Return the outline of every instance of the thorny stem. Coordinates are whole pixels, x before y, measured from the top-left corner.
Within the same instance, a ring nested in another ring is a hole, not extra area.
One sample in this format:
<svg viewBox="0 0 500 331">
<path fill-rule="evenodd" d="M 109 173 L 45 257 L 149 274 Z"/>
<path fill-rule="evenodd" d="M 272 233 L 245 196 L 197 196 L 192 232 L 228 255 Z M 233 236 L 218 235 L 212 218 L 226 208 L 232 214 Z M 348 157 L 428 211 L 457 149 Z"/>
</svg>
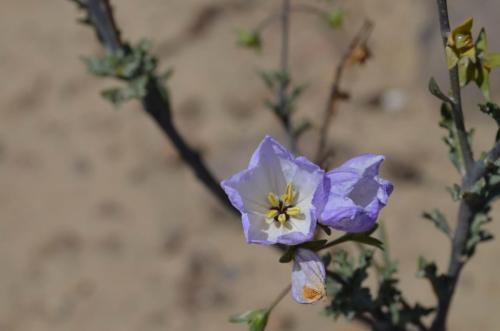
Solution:
<svg viewBox="0 0 500 331">
<path fill-rule="evenodd" d="M 193 149 L 179 132 L 173 122 L 171 111 L 171 106 L 169 98 L 162 92 L 162 88 L 157 79 L 152 79 L 148 82 L 146 95 L 141 100 L 144 109 L 154 120 L 175 147 L 183 160 L 192 170 L 198 178 L 217 199 L 224 207 L 233 212 L 237 212 L 230 203 L 225 193 L 220 186 L 219 182 L 208 168 L 201 157 L 198 152 Z M 123 44 L 120 38 L 120 34 L 114 19 L 109 0 L 86 0 L 84 5 L 88 12 L 92 24 L 95 28 L 100 41 L 109 53 L 114 53 L 123 48 Z"/>
<path fill-rule="evenodd" d="M 322 164 L 325 159 L 325 152 L 327 145 L 328 130 L 333 116 L 335 112 L 335 108 L 338 101 L 345 98 L 345 94 L 341 90 L 340 85 L 343 73 L 349 63 L 349 59 L 355 49 L 366 42 L 373 28 L 373 23 L 367 20 L 352 40 L 348 48 L 344 53 L 335 69 L 334 78 L 330 87 L 329 94 L 321 124 L 319 135 L 319 137 L 315 159 L 317 163 Z"/>
<path fill-rule="evenodd" d="M 470 227 L 475 215 L 477 212 L 472 204 L 463 198 L 459 206 L 458 219 L 456 229 L 452 239 L 452 245 L 446 277 L 446 285 L 444 289 L 443 294 L 438 296 L 438 301 L 437 312 L 432 323 L 430 331 L 444 331 L 447 329 L 446 322 L 451 302 L 462 270 L 467 260 L 464 255 L 464 251 L 470 234 Z M 462 184 L 462 190 L 467 191 L 472 187 L 477 180 L 486 175 L 487 171 L 487 167 L 483 161 L 474 162 L 471 148 L 467 138 L 467 134 L 464 122 L 462 107 L 460 86 L 457 65 L 449 71 L 449 76 L 453 99 L 451 103 L 452 111 L 452 116 L 455 127 L 455 133 L 459 144 L 458 148 L 464 165 Z M 447 0 L 436 0 L 437 4 L 440 27 L 444 48 L 446 48 L 448 36 L 450 32 L 450 28 L 447 4 Z M 500 145 L 497 144 L 487 156 L 492 160 L 496 159 L 500 153 Z"/>
</svg>

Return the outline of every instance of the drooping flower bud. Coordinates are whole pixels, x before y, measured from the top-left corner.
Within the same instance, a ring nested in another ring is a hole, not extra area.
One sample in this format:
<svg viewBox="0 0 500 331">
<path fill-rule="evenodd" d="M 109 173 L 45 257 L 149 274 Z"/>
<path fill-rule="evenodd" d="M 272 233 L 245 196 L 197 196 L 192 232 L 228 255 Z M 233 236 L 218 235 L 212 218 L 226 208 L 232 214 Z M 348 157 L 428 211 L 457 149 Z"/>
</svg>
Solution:
<svg viewBox="0 0 500 331">
<path fill-rule="evenodd" d="M 299 248 L 296 252 L 293 265 L 292 274 L 292 286 L 291 290 L 293 299 L 299 303 L 304 304 L 308 304 L 316 302 L 320 300 L 326 296 L 325 279 L 325 267 L 319 256 L 314 252 L 307 249 Z"/>
</svg>

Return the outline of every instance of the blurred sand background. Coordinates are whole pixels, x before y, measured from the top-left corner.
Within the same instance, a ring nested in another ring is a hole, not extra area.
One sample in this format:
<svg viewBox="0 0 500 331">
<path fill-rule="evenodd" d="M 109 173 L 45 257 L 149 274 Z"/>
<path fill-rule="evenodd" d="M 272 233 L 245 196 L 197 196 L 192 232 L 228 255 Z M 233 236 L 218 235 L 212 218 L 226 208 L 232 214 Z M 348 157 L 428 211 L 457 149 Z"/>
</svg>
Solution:
<svg viewBox="0 0 500 331">
<path fill-rule="evenodd" d="M 290 266 L 277 263 L 278 254 L 267 248 L 245 244 L 238 220 L 221 208 L 178 159 L 175 152 L 136 101 L 116 110 L 99 96 L 99 91 L 116 83 L 88 75 L 78 56 L 101 53 L 91 29 L 76 23 L 79 13 L 70 1 L 2 0 L 0 15 L 0 202 L 0 331 L 14 331 L 245 330 L 245 326 L 227 323 L 230 314 L 265 305 L 289 282 Z M 335 148 L 337 165 L 353 155 L 368 151 L 387 155 L 383 175 L 397 185 L 390 202 L 381 215 L 388 228 L 393 256 L 400 260 L 401 282 L 408 296 L 430 304 L 434 301 L 426 281 L 415 278 L 417 256 L 435 256 L 442 267 L 446 264 L 449 246 L 445 238 L 420 217 L 422 210 L 441 206 L 451 218 L 456 208 L 443 187 L 458 180 L 440 137 L 445 133 L 437 126 L 439 104 L 425 90 L 431 74 L 445 87 L 447 82 L 434 1 L 390 0 L 340 0 L 335 3 L 349 13 L 342 31 L 332 31 L 315 17 L 296 13 L 292 18 L 291 64 L 294 81 L 310 84 L 300 102 L 297 118 L 308 117 L 318 126 L 335 64 L 366 16 L 376 24 L 370 43 L 374 56 L 365 66 L 348 71 L 343 86 L 352 92 L 352 102 L 342 104 L 332 126 L 329 144 Z M 279 28 L 275 24 L 265 32 L 262 55 L 235 47 L 236 28 L 251 26 L 279 7 L 279 1 L 123 0 L 112 2 L 124 37 L 136 41 L 142 37 L 152 38 L 163 67 L 176 69 L 170 83 L 176 123 L 192 144 L 202 150 L 210 166 L 221 179 L 241 169 L 264 133 L 286 141 L 280 126 L 261 104 L 268 94 L 255 71 L 277 65 Z M 463 274 L 451 315 L 451 331 L 498 330 L 500 301 L 499 260 L 500 240 L 483 245 Z M 362 330 L 361 326 L 341 320 L 336 324 L 320 315 L 322 305 L 298 306 L 288 296 L 273 314 L 268 330 Z M 469 15 L 476 18 L 475 32 L 482 24 L 489 32 L 491 49 L 500 50 L 500 40 L 492 37 L 500 28 L 498 1 L 450 1 L 452 24 L 457 24 Z M 474 107 L 479 94 L 473 86 L 465 91 L 467 123 L 478 130 L 474 142 L 477 151 L 488 147 L 494 136 L 494 125 Z M 312 157 L 317 136 L 310 131 L 299 144 L 303 154 Z M 200 14 L 208 10 L 212 16 L 194 34 L 185 33 Z M 499 79 L 493 81 L 493 98 L 500 101 Z M 499 235 L 498 218 L 489 228 Z M 332 8 L 319 0 L 313 4 Z"/>
</svg>

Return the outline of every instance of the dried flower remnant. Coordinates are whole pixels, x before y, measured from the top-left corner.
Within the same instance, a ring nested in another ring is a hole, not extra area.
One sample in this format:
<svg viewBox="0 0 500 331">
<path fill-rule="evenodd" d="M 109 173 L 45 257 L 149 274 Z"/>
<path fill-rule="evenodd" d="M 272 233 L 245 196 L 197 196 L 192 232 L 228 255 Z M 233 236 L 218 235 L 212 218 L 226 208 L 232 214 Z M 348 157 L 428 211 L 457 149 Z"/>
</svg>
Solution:
<svg viewBox="0 0 500 331">
<path fill-rule="evenodd" d="M 307 249 L 299 248 L 296 252 L 292 272 L 292 286 L 291 290 L 293 299 L 299 303 L 306 304 L 317 302 L 326 296 L 325 279 L 325 268 L 319 256 L 314 252 Z"/>
</svg>

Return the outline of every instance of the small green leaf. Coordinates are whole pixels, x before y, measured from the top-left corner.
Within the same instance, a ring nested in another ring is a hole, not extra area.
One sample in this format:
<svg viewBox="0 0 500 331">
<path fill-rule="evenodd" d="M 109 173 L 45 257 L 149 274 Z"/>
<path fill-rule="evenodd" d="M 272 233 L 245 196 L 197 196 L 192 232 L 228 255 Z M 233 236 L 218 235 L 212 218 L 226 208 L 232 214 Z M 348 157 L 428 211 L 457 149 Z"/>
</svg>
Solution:
<svg viewBox="0 0 500 331">
<path fill-rule="evenodd" d="M 259 31 L 246 29 L 242 29 L 238 31 L 238 45 L 248 48 L 256 50 L 261 50 L 262 42 L 261 44 L 261 39 L 259 33 L 257 32 Z"/>
<path fill-rule="evenodd" d="M 497 67 L 500 67 L 500 53 L 488 53 L 485 57 L 485 64 L 491 69 L 493 69 Z"/>
<path fill-rule="evenodd" d="M 451 100 L 447 95 L 443 93 L 437 83 L 433 77 L 431 77 L 428 86 L 430 93 L 436 97 L 444 102 L 451 102 Z"/>
<path fill-rule="evenodd" d="M 487 53 L 488 49 L 487 43 L 486 32 L 484 28 L 481 29 L 475 44 L 476 48 L 477 49 L 479 54 L 486 53 Z"/>
<path fill-rule="evenodd" d="M 261 78 L 268 89 L 272 90 L 273 89 L 274 89 L 275 80 L 274 79 L 274 73 L 269 71 L 259 71 L 258 73 Z"/>
<path fill-rule="evenodd" d="M 470 81 L 474 80 L 477 76 L 476 72 L 477 72 L 476 64 L 473 63 L 469 58 L 465 57 L 462 57 L 458 62 L 458 66 L 459 78 L 460 86 L 463 87 L 467 85 Z"/>
<path fill-rule="evenodd" d="M 110 62 L 107 58 L 100 58 L 92 56 L 90 57 L 81 57 L 82 63 L 83 61 L 86 66 L 88 71 L 94 75 L 103 76 L 113 75 L 115 70 Z"/>
<path fill-rule="evenodd" d="M 478 62 L 474 72 L 474 76 L 473 78 L 477 86 L 478 86 L 482 93 L 485 99 L 488 101 L 491 99 L 490 92 L 490 70 L 481 64 L 481 62 Z"/>
<path fill-rule="evenodd" d="M 237 314 L 230 316 L 229 321 L 232 323 L 240 323 L 247 322 L 259 311 L 252 310 L 248 310 L 250 311 L 242 312 L 244 313 Z"/>
<path fill-rule="evenodd" d="M 307 84 L 300 84 L 302 85 L 295 86 L 291 91 L 289 97 L 290 102 L 294 102 L 303 92 L 308 87 Z"/>
<path fill-rule="evenodd" d="M 455 201 L 459 201 L 462 197 L 462 191 L 461 186 L 455 183 L 450 187 L 446 187 L 447 190 L 450 194 L 454 202 Z"/>
<path fill-rule="evenodd" d="M 389 309 L 391 317 L 393 324 L 398 325 L 400 321 L 400 308 L 398 303 L 392 303 L 391 305 L 390 303 Z"/>
<path fill-rule="evenodd" d="M 341 27 L 343 24 L 345 16 L 345 14 L 344 10 L 340 9 L 335 9 L 328 14 L 328 22 L 330 26 L 336 29 Z"/>
<path fill-rule="evenodd" d="M 418 261 L 417 273 L 417 277 L 426 278 L 432 278 L 436 276 L 437 271 L 437 267 L 435 263 L 427 261 L 423 256 L 419 256 Z"/>
<path fill-rule="evenodd" d="M 455 129 L 451 113 L 452 112 L 451 107 L 448 103 L 442 103 L 441 108 L 441 120 L 438 125 L 448 131 L 448 135 L 442 138 L 443 140 L 449 148 L 449 158 L 452 163 L 455 167 L 460 173 L 464 173 L 464 165 L 462 156 L 458 147 L 458 142 L 455 135 Z"/>
<path fill-rule="evenodd" d="M 120 106 L 125 102 L 129 100 L 134 97 L 134 95 L 133 90 L 132 90 L 127 87 L 122 87 L 124 88 L 111 88 L 101 91 L 101 94 L 103 98 L 111 102 L 114 106 L 118 107 Z"/>
<path fill-rule="evenodd" d="M 484 104 L 479 104 L 479 107 L 482 112 L 488 115 L 494 119 L 496 123 L 498 128 L 497 129 L 496 139 L 494 140 L 499 141 L 500 139 L 500 107 L 496 104 L 491 102 L 487 102 Z"/>
<path fill-rule="evenodd" d="M 451 231 L 446 218 L 438 209 L 435 209 L 430 212 L 423 212 L 422 217 L 426 219 L 431 221 L 436 227 L 450 238 L 451 238 Z"/>
<path fill-rule="evenodd" d="M 485 179 L 486 178 L 481 178 L 475 182 L 470 189 L 464 192 L 463 195 L 464 199 L 467 199 L 472 197 L 473 196 L 478 196 L 482 195 L 483 191 L 486 187 L 487 183 Z"/>
<path fill-rule="evenodd" d="M 470 231 L 470 235 L 467 242 L 466 247 L 466 252 L 469 257 L 473 255 L 475 251 L 477 244 L 482 242 L 489 241 L 493 239 L 493 235 L 488 231 L 482 228 L 484 225 L 491 222 L 491 218 L 485 213 L 479 213 L 475 216 L 471 226 Z"/>
<path fill-rule="evenodd" d="M 298 138 L 304 133 L 310 129 L 312 128 L 312 124 L 308 121 L 307 120 L 303 120 L 293 131 L 293 133 L 294 137 Z"/>
</svg>

